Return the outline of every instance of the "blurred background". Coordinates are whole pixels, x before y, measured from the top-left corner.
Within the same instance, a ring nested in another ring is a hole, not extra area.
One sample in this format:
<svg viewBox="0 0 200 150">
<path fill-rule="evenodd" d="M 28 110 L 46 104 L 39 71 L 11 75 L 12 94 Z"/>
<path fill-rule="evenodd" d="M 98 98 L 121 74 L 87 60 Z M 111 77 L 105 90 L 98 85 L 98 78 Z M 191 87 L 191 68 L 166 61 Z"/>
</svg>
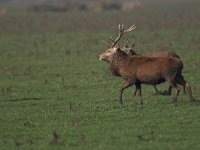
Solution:
<svg viewBox="0 0 200 150">
<path fill-rule="evenodd" d="M 197 0 L 137 0 L 133 1 L 127 0 L 100 0 L 96 1 L 92 0 L 0 0 L 1 28 L 0 30 L 8 31 L 17 30 L 27 31 L 28 30 L 34 31 L 41 30 L 39 31 L 50 30 L 58 31 L 75 30 L 107 30 L 114 27 L 119 23 L 130 24 L 135 23 L 140 28 L 156 28 L 169 27 L 167 28 L 176 27 L 176 28 L 183 27 L 199 27 L 199 8 L 200 2 Z M 13 23 L 6 23 L 12 19 Z M 16 19 L 17 15 L 20 18 Z M 30 16 L 29 17 L 25 19 L 26 16 Z M 15 26 L 11 26 L 14 24 L 15 22 Z"/>
</svg>

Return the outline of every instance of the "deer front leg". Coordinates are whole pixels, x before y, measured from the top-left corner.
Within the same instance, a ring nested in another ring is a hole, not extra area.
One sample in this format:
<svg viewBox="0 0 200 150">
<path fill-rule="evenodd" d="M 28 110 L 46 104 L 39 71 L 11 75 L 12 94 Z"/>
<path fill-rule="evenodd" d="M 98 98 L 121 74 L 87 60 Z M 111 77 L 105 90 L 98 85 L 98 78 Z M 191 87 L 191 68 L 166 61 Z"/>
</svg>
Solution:
<svg viewBox="0 0 200 150">
<path fill-rule="evenodd" d="M 139 98 L 140 96 L 140 101 L 141 105 L 143 105 L 143 101 L 141 93 L 141 84 L 139 83 L 134 84 L 136 85 L 136 90 L 138 94 Z"/>
<path fill-rule="evenodd" d="M 137 93 L 137 89 L 135 89 L 133 93 L 134 98 L 135 97 Z"/>
<path fill-rule="evenodd" d="M 129 81 L 126 81 L 125 83 L 120 90 L 120 94 L 119 101 L 120 104 L 123 104 L 122 97 L 122 95 L 124 90 L 132 85 L 133 85 L 133 83 Z"/>
</svg>

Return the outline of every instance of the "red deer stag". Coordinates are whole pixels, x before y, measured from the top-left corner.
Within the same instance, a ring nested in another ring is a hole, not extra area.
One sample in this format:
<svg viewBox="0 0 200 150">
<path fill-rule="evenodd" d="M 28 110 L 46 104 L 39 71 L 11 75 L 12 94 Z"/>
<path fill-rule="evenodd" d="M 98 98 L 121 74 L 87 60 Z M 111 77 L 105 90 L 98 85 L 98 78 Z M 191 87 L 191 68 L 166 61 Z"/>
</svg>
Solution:
<svg viewBox="0 0 200 150">
<path fill-rule="evenodd" d="M 129 43 L 131 38 L 132 38 L 132 35 L 131 35 L 126 39 L 123 49 L 122 47 L 122 51 L 123 51 L 129 55 L 131 56 L 132 55 L 137 55 L 151 57 L 174 57 L 180 59 L 180 58 L 177 54 L 173 52 L 168 50 L 166 51 L 157 51 L 149 52 L 142 54 L 137 54 L 135 50 L 133 49 L 135 45 L 135 42 L 130 48 L 128 44 Z M 167 91 L 161 92 L 157 89 L 156 85 L 153 85 L 154 88 L 156 92 L 155 95 L 171 95 L 171 93 L 172 87 L 170 86 Z M 110 36 L 110 38 L 107 42 L 112 45 L 111 41 L 114 42 L 116 41 Z M 185 91 L 185 87 L 183 88 L 184 92 L 185 93 L 186 93 Z M 134 96 L 136 95 L 136 91 L 135 89 Z"/>
<path fill-rule="evenodd" d="M 189 95 L 191 102 L 195 102 L 196 101 L 193 96 L 192 93 L 189 83 L 185 81 L 182 75 L 183 64 L 181 60 L 176 58 L 170 57 L 151 57 L 141 56 L 133 55 L 135 56 L 130 56 L 124 52 L 119 48 L 115 46 L 124 33 L 130 32 L 131 31 L 135 29 L 134 25 L 127 30 L 124 30 L 124 25 L 119 25 L 119 34 L 118 36 L 109 49 L 99 55 L 99 60 L 103 60 L 109 63 L 110 65 L 110 69 L 113 75 L 116 76 L 122 77 L 126 82 L 125 83 L 120 90 L 120 95 L 119 100 L 120 104 L 123 104 L 122 97 L 123 91 L 127 88 L 135 84 L 137 92 L 140 97 L 140 101 L 142 105 L 144 103 L 143 102 L 141 94 L 141 84 L 145 84 L 154 85 L 159 84 L 166 81 L 170 84 L 169 85 L 173 87 L 175 91 L 175 94 L 172 99 L 172 102 L 175 103 L 177 102 L 177 97 L 179 93 L 180 89 L 177 84 L 179 84 L 185 87 Z"/>
</svg>

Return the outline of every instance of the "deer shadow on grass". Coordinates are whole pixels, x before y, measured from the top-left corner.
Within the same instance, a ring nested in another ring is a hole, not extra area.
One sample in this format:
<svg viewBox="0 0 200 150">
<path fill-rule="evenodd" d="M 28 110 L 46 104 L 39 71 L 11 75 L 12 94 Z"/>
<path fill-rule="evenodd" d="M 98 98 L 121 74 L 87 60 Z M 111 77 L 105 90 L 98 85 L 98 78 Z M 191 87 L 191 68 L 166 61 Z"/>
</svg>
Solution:
<svg viewBox="0 0 200 150">
<path fill-rule="evenodd" d="M 31 97 L 26 97 L 22 98 L 17 98 L 9 99 L 1 101 L 0 102 L 15 102 L 28 101 L 32 101 L 32 100 L 36 101 L 43 100 L 47 100 L 47 98 Z"/>
</svg>

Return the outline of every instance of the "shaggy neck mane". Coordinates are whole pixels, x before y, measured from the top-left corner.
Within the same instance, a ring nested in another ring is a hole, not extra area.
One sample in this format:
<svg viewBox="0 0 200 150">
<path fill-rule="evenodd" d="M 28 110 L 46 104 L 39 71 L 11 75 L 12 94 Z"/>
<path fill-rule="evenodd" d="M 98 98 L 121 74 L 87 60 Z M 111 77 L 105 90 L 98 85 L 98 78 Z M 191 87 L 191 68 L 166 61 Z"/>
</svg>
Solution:
<svg viewBox="0 0 200 150">
<path fill-rule="evenodd" d="M 120 73 L 120 68 L 124 68 L 126 64 L 127 61 L 125 60 L 128 58 L 128 54 L 127 54 L 124 52 L 120 50 L 117 50 L 117 51 L 113 56 L 110 66 L 110 69 L 113 75 L 117 76 L 121 76 Z"/>
</svg>

